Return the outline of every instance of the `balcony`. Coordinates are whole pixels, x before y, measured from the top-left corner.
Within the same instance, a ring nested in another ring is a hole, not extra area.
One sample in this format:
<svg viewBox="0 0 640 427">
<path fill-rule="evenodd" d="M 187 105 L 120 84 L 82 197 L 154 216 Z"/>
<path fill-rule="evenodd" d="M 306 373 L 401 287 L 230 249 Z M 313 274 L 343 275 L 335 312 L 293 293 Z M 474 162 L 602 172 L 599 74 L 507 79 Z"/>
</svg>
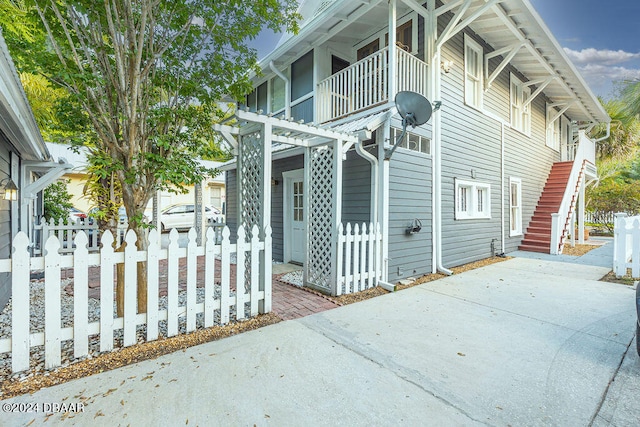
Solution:
<svg viewBox="0 0 640 427">
<path fill-rule="evenodd" d="M 374 107 L 390 101 L 388 84 L 389 78 L 389 48 L 386 47 L 340 71 L 319 83 L 317 89 L 317 102 L 316 107 L 318 123 L 324 123 L 339 119 Z M 396 91 L 413 91 L 427 96 L 427 88 L 428 65 L 406 51 L 396 48 L 396 69 Z"/>
</svg>

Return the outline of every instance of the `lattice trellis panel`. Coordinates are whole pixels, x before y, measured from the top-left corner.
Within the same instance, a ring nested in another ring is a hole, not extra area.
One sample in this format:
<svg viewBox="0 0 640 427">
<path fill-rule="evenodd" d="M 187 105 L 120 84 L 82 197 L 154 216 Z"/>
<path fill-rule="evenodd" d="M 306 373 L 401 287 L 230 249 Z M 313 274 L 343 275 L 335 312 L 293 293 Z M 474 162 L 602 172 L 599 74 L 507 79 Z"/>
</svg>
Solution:
<svg viewBox="0 0 640 427">
<path fill-rule="evenodd" d="M 263 229 L 262 219 L 263 217 L 262 213 L 263 205 L 262 201 L 263 193 L 263 169 L 264 147 L 263 135 L 259 132 L 255 132 L 242 137 L 239 146 L 239 166 L 238 171 L 239 183 L 239 211 L 240 223 L 244 228 L 246 232 L 246 237 L 249 241 L 252 237 L 252 226 L 257 225 L 259 230 Z M 245 287 L 248 292 L 249 289 L 251 271 L 250 258 L 245 258 Z"/>
<path fill-rule="evenodd" d="M 334 149 L 329 145 L 316 148 L 312 148 L 309 158 L 310 177 L 309 186 L 308 220 L 309 228 L 307 261 L 308 265 L 307 281 L 314 286 L 331 291 L 332 287 L 332 276 L 333 262 L 332 255 L 334 223 L 334 191 L 336 174 L 334 170 Z"/>
</svg>

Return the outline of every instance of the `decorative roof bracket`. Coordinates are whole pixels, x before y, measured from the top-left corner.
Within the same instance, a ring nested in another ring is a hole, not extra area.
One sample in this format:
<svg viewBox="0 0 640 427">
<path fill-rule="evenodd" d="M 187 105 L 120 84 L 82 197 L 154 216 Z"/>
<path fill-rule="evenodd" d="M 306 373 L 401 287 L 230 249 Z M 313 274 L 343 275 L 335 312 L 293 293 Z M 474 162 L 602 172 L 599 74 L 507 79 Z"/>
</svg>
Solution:
<svg viewBox="0 0 640 427">
<path fill-rule="evenodd" d="M 552 116 L 547 116 L 547 127 L 549 127 L 557 120 L 573 105 L 578 101 L 573 101 L 565 103 L 560 103 L 550 104 L 546 107 L 554 109 L 560 107 L 562 108 Z"/>
<path fill-rule="evenodd" d="M 525 44 L 525 41 L 520 41 L 511 45 L 493 52 L 486 54 L 484 60 L 484 75 L 488 76 L 485 81 L 485 91 L 489 90 L 492 83 L 510 62 Z M 507 54 L 491 74 L 489 76 L 489 61 L 495 57 L 504 55 Z"/>
<path fill-rule="evenodd" d="M 556 79 L 559 78 L 556 76 L 552 76 L 545 79 L 534 80 L 524 83 L 524 86 L 528 86 L 539 85 L 538 87 L 524 103 L 523 107 L 528 106 L 538 95 L 542 93 L 547 86 Z"/>
<path fill-rule="evenodd" d="M 472 0 L 464 0 L 464 2 L 455 13 L 454 16 L 440 36 L 436 44 L 436 49 L 441 48 L 443 44 L 472 23 L 474 21 L 481 16 L 487 11 L 503 0 L 485 0 L 485 4 L 481 6 L 463 20 L 461 20 L 464 14 L 468 9 L 471 4 Z"/>
</svg>

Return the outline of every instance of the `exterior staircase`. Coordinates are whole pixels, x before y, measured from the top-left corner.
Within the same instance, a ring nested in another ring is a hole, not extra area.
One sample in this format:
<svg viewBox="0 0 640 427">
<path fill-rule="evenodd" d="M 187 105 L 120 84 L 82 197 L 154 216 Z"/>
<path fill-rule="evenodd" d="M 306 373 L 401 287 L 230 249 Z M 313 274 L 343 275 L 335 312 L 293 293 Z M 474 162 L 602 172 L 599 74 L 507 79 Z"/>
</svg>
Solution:
<svg viewBox="0 0 640 427">
<path fill-rule="evenodd" d="M 558 213 L 571 173 L 573 161 L 554 163 L 548 177 L 543 191 L 520 246 L 518 250 L 534 252 L 550 253 L 552 221 L 551 213 Z M 566 233 L 566 228 L 575 204 L 575 197 L 574 195 L 571 205 L 570 213 L 568 218 L 564 219 L 564 231 L 561 241 L 563 241 Z"/>
</svg>

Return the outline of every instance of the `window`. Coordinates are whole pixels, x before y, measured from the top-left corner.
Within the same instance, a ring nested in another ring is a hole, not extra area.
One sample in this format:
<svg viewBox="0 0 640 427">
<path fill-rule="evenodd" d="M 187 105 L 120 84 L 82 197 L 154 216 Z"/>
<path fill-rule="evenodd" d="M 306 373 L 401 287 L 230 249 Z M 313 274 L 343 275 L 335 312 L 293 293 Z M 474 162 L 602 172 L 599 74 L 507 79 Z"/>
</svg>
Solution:
<svg viewBox="0 0 640 427">
<path fill-rule="evenodd" d="M 270 87 L 271 93 L 271 99 L 270 112 L 274 113 L 274 114 L 279 112 L 285 108 L 285 84 L 284 80 L 277 76 L 272 78 Z"/>
<path fill-rule="evenodd" d="M 398 148 L 402 148 L 427 154 L 431 154 L 430 147 L 430 139 L 426 137 L 410 132 L 406 132 L 405 136 L 403 140 L 400 144 Z M 401 134 L 402 130 L 397 128 L 391 127 L 391 143 L 393 144 Z"/>
<path fill-rule="evenodd" d="M 474 219 L 491 219 L 491 209 L 490 184 L 455 179 L 455 220 Z"/>
<path fill-rule="evenodd" d="M 295 101 L 313 91 L 313 51 L 312 50 L 291 64 L 291 101 Z"/>
<path fill-rule="evenodd" d="M 515 75 L 511 74 L 511 88 L 510 92 L 511 108 L 511 127 L 528 135 L 531 133 L 531 114 L 530 103 L 526 104 L 532 94 L 530 88 L 525 86 Z"/>
<path fill-rule="evenodd" d="M 483 74 L 482 70 L 483 66 L 483 51 L 481 46 L 465 33 L 465 85 L 464 89 L 465 93 L 465 103 L 473 107 L 478 108 L 482 108 L 482 84 Z"/>
<path fill-rule="evenodd" d="M 246 100 L 246 106 L 253 112 L 260 110 L 267 114 L 268 100 L 267 95 L 268 91 L 267 86 L 267 82 L 264 82 L 247 95 Z"/>
<path fill-rule="evenodd" d="M 510 236 L 517 236 L 522 235 L 522 209 L 521 180 L 518 178 L 510 178 Z"/>
<path fill-rule="evenodd" d="M 375 40 L 363 47 L 357 50 L 357 59 L 358 61 L 365 58 L 379 50 L 379 39 L 375 39 Z"/>
<path fill-rule="evenodd" d="M 550 105 L 547 105 L 546 124 L 547 128 L 546 137 L 546 144 L 548 147 L 558 151 L 560 150 L 560 145 L 562 137 L 561 132 L 561 118 L 557 116 L 557 112 L 556 108 Z"/>
<path fill-rule="evenodd" d="M 412 48 L 413 44 L 412 41 L 413 37 L 412 24 L 412 20 L 409 21 L 401 25 L 396 28 L 396 43 L 398 47 L 408 52 L 412 52 Z M 385 36 L 385 46 L 388 46 L 388 41 L 389 37 L 388 32 Z"/>
</svg>

